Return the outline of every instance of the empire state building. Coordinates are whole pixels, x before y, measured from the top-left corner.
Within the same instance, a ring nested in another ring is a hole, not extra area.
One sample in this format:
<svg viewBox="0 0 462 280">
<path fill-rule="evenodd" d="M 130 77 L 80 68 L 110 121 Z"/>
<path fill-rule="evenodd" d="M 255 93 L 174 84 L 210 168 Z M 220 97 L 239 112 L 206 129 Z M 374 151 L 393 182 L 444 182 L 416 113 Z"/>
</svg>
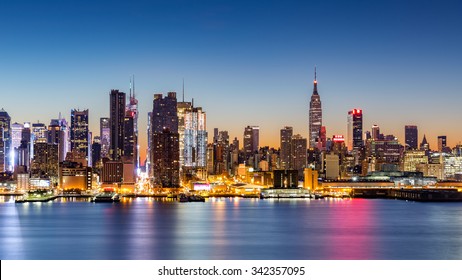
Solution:
<svg viewBox="0 0 462 280">
<path fill-rule="evenodd" d="M 317 90 L 316 67 L 315 69 L 315 73 L 313 93 L 311 97 L 309 112 L 309 148 L 315 148 L 317 140 L 319 136 L 322 123 L 322 114 L 321 101 Z"/>
</svg>

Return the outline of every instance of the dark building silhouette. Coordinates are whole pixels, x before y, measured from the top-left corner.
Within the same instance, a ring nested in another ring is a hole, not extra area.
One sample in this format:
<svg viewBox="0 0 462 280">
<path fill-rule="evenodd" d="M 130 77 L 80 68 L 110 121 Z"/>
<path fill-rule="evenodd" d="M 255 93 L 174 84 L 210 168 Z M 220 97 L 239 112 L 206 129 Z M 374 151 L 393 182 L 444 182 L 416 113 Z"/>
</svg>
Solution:
<svg viewBox="0 0 462 280">
<path fill-rule="evenodd" d="M 348 122 L 347 141 L 347 145 L 349 151 L 354 150 L 352 149 L 359 150 L 363 145 L 363 114 L 361 109 L 354 109 L 348 112 Z"/>
<path fill-rule="evenodd" d="M 298 185 L 298 171 L 296 170 L 274 170 L 273 172 L 274 184 L 274 188 L 296 188 Z"/>
<path fill-rule="evenodd" d="M 133 161 L 136 153 L 135 148 L 136 150 L 135 143 L 134 119 L 134 115 L 132 111 L 126 111 L 126 113 L 124 119 L 124 132 L 123 153 L 124 157 Z"/>
<path fill-rule="evenodd" d="M 153 179 L 153 183 L 158 186 L 167 187 L 179 187 L 180 183 L 179 176 L 179 155 L 180 151 L 179 142 L 177 106 L 176 92 L 170 92 L 164 97 L 160 94 L 155 94 L 153 102 L 153 111 L 151 115 L 151 142 L 151 172 Z"/>
<path fill-rule="evenodd" d="M 418 131 L 417 126 L 413 125 L 406 125 L 405 128 L 405 148 L 408 149 L 417 150 L 418 148 Z"/>
<path fill-rule="evenodd" d="M 110 95 L 110 117 L 109 121 L 110 131 L 110 142 L 109 157 L 113 160 L 120 160 L 123 155 L 124 147 L 124 128 L 125 108 L 125 104 L 126 94 L 117 90 L 111 90 Z"/>
</svg>

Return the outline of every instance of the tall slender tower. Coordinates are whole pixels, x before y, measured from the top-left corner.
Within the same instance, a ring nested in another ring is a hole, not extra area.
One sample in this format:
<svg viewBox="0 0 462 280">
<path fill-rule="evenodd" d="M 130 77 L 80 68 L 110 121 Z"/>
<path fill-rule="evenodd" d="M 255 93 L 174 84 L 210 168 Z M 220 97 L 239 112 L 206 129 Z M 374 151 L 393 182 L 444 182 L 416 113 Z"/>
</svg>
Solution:
<svg viewBox="0 0 462 280">
<path fill-rule="evenodd" d="M 0 111 L 0 172 L 7 171 L 12 171 L 12 167 L 11 146 L 11 118 L 7 112 L 2 108 Z"/>
<path fill-rule="evenodd" d="M 120 160 L 124 154 L 123 155 L 124 147 L 124 128 L 125 106 L 125 101 L 126 97 L 125 93 L 118 90 L 111 90 L 110 95 L 110 117 L 109 122 L 110 128 L 110 144 L 109 155 L 112 160 Z"/>
<path fill-rule="evenodd" d="M 316 67 L 315 68 L 314 85 L 313 89 L 313 93 L 311 97 L 309 112 L 309 148 L 315 148 L 316 146 L 317 138 L 319 137 L 319 133 L 322 125 L 322 110 L 320 97 L 317 90 L 317 86 Z"/>
<path fill-rule="evenodd" d="M 127 106 L 127 111 L 126 116 L 131 116 L 133 119 L 133 131 L 132 135 L 125 135 L 125 139 L 133 139 L 128 142 L 132 142 L 132 146 L 133 151 L 131 151 L 136 171 L 140 167 L 139 154 L 138 131 L 138 117 L 139 113 L 138 108 L 138 101 L 135 95 L 135 78 L 133 75 L 133 79 L 130 82 L 130 94 L 129 103 Z M 124 146 L 127 146 L 126 142 Z"/>
</svg>

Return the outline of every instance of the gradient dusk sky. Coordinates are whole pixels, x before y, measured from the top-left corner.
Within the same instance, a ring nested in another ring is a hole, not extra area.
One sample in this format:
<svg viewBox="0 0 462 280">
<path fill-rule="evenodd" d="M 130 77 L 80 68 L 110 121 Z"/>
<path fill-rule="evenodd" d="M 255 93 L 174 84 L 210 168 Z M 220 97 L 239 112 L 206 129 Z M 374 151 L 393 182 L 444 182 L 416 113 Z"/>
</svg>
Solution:
<svg viewBox="0 0 462 280">
<path fill-rule="evenodd" d="M 295 133 L 308 137 L 308 107 L 312 89 L 314 65 L 318 68 L 318 87 L 323 109 L 323 123 L 327 128 L 327 136 L 346 134 L 347 112 L 353 108 L 362 108 L 364 113 L 364 132 L 374 124 L 379 125 L 383 134 L 394 134 L 404 143 L 404 125 L 418 125 L 420 142 L 425 133 L 432 148 L 436 148 L 437 135 L 447 135 L 450 147 L 462 141 L 461 119 L 462 89 L 462 1 L 157 1 L 0 1 L 0 105 L 12 116 L 12 122 L 39 121 L 47 124 L 61 112 L 69 121 L 71 108 L 90 109 L 90 128 L 94 136 L 99 134 L 99 118 L 109 116 L 109 93 L 112 88 L 128 93 L 130 76 L 135 75 L 140 115 L 139 120 L 142 154 L 146 146 L 147 111 L 152 110 L 153 94 L 176 90 L 181 100 L 182 80 L 185 79 L 185 96 L 207 112 L 207 126 L 211 142 L 214 127 L 229 131 L 231 139 L 237 136 L 241 141 L 245 125 L 260 125 L 260 145 L 279 146 L 279 133 L 282 126 L 293 126 Z"/>
</svg>

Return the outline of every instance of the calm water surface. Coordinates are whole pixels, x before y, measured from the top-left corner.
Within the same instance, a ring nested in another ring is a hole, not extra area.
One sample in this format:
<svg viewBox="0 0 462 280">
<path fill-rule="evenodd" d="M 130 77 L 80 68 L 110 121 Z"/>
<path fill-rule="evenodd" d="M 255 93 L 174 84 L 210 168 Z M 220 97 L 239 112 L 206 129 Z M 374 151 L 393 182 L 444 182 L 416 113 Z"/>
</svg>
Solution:
<svg viewBox="0 0 462 280">
<path fill-rule="evenodd" d="M 421 203 L 392 200 L 338 199 L 308 200 L 268 200 L 233 198 L 212 198 L 203 203 L 184 203 L 146 198 L 127 199 L 117 204 L 90 203 L 83 200 L 62 199 L 52 202 L 15 204 L 12 199 L 3 197 L 0 206 L 0 259 L 324 259 L 462 259 L 462 203 Z"/>
</svg>

